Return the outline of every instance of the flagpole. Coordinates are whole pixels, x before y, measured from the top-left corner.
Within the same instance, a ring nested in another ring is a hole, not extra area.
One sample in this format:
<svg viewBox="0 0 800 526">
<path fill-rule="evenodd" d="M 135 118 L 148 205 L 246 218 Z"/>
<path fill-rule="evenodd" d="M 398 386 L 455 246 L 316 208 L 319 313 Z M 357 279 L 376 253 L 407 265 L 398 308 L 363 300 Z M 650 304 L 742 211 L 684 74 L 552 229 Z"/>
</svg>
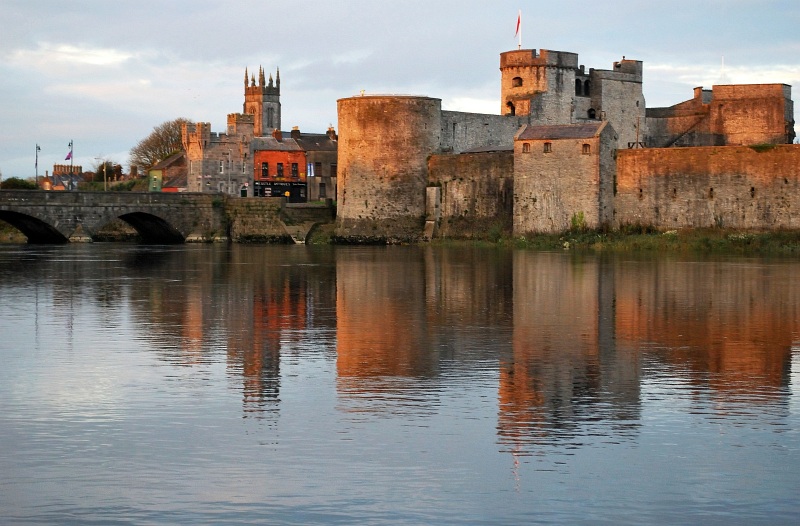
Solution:
<svg viewBox="0 0 800 526">
<path fill-rule="evenodd" d="M 73 170 L 74 172 L 73 165 L 74 160 L 73 162 L 74 157 L 73 152 L 73 140 L 70 140 L 69 145 L 70 151 L 69 155 L 70 159 L 70 168 L 69 177 L 70 187 L 74 186 L 73 185 Z"/>
<path fill-rule="evenodd" d="M 37 189 L 39 188 L 38 177 L 38 154 L 41 149 L 37 142 L 35 149 L 35 181 Z"/>
</svg>

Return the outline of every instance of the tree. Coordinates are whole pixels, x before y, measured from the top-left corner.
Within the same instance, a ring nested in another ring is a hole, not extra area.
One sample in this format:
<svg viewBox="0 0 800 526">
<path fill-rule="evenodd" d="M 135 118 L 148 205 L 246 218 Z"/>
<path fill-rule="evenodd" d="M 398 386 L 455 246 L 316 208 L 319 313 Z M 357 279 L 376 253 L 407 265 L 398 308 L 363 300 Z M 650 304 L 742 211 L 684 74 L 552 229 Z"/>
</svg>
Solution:
<svg viewBox="0 0 800 526">
<path fill-rule="evenodd" d="M 5 189 L 38 189 L 35 183 L 31 181 L 22 179 L 17 177 L 10 177 L 12 178 L 4 179 L 0 184 L 0 188 Z"/>
<path fill-rule="evenodd" d="M 182 150 L 182 128 L 183 124 L 191 124 L 190 120 L 183 118 L 180 118 L 165 122 L 155 127 L 151 133 L 130 150 L 130 161 L 132 165 L 140 166 L 147 170 L 160 161 L 177 152 Z"/>
</svg>

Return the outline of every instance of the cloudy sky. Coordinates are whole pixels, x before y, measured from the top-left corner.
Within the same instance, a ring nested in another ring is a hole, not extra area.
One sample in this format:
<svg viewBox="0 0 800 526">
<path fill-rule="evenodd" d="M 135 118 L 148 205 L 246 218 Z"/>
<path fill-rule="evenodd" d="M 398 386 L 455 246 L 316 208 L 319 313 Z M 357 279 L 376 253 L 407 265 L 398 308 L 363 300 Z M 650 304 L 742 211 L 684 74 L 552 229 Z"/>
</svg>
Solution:
<svg viewBox="0 0 800 526">
<path fill-rule="evenodd" d="M 518 47 L 514 34 L 518 9 L 523 11 L 523 47 L 576 52 L 586 68 L 608 69 L 623 56 L 644 61 L 644 92 L 648 107 L 667 106 L 691 98 L 693 87 L 724 83 L 785 83 L 800 87 L 800 0 L 613 0 L 548 2 L 528 0 L 323 0 L 274 1 L 270 0 L 71 0 L 0 0 L 3 14 L 0 30 L 0 167 L 3 177 L 34 175 L 35 144 L 40 144 L 39 174 L 64 161 L 70 139 L 75 141 L 75 163 L 91 170 L 99 157 L 127 165 L 128 150 L 160 123 L 179 117 L 211 123 L 213 131 L 224 131 L 227 113 L 242 112 L 244 70 L 263 66 L 268 73 L 282 72 L 282 127 L 318 132 L 337 124 L 336 100 L 359 92 L 413 94 L 440 98 L 445 109 L 499 114 L 499 53 Z"/>
</svg>

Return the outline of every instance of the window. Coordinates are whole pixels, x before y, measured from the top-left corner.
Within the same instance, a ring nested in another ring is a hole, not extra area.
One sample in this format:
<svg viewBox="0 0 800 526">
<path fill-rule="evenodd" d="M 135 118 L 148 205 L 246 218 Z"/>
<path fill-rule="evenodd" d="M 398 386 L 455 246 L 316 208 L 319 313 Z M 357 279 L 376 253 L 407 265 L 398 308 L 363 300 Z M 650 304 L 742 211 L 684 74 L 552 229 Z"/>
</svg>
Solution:
<svg viewBox="0 0 800 526">
<path fill-rule="evenodd" d="M 514 77 L 512 80 L 512 87 L 521 87 L 523 84 L 521 77 Z"/>
<path fill-rule="evenodd" d="M 268 178 L 269 174 L 268 163 L 262 161 L 261 166 L 261 177 L 264 178 Z"/>
<path fill-rule="evenodd" d="M 294 178 L 298 178 L 299 175 L 298 170 L 298 163 L 292 163 L 291 166 L 291 177 Z"/>
<path fill-rule="evenodd" d="M 242 174 L 246 174 L 246 164 L 244 160 L 242 162 Z"/>
<path fill-rule="evenodd" d="M 331 171 L 330 176 L 332 177 L 336 177 L 337 175 L 337 165 L 335 164 L 331 164 L 330 169 L 331 167 Z"/>
<path fill-rule="evenodd" d="M 284 175 L 283 163 L 277 163 L 277 177 L 282 178 Z"/>
<path fill-rule="evenodd" d="M 274 128 L 274 109 L 272 108 L 268 108 L 267 111 L 267 128 Z"/>
<path fill-rule="evenodd" d="M 515 108 L 514 104 L 510 101 L 506 104 L 508 110 L 507 115 L 515 116 Z"/>
<path fill-rule="evenodd" d="M 592 108 L 590 108 L 587 114 L 589 119 L 595 119 L 596 117 L 596 110 Z"/>
<path fill-rule="evenodd" d="M 591 145 L 587 143 L 586 143 L 582 145 L 582 154 L 587 155 L 591 153 Z"/>
<path fill-rule="evenodd" d="M 586 80 L 584 83 L 584 91 L 583 95 L 586 96 L 590 96 L 591 92 L 590 91 L 590 80 Z"/>
<path fill-rule="evenodd" d="M 224 161 L 219 161 L 219 173 L 224 173 Z"/>
<path fill-rule="evenodd" d="M 326 186 L 324 183 L 320 183 L 319 186 L 319 198 L 324 200 L 327 196 L 326 195 Z"/>
<path fill-rule="evenodd" d="M 552 143 L 550 142 L 545 142 L 543 146 L 543 149 L 544 153 L 551 153 L 552 151 Z"/>
<path fill-rule="evenodd" d="M 523 153 L 530 153 L 530 143 L 523 143 L 522 150 Z"/>
<path fill-rule="evenodd" d="M 321 162 L 315 162 L 314 165 L 314 174 L 317 176 L 322 176 L 322 172 L 321 168 L 322 164 Z"/>
<path fill-rule="evenodd" d="M 582 82 L 580 79 L 576 79 L 575 82 L 575 94 L 579 96 L 583 95 L 583 89 Z"/>
</svg>

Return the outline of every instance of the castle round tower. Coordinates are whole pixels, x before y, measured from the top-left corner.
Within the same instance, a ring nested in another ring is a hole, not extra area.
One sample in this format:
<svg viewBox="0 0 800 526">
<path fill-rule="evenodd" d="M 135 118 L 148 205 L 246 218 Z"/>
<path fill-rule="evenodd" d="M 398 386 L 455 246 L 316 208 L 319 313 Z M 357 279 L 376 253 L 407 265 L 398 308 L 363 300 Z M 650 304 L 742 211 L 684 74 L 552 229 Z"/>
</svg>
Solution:
<svg viewBox="0 0 800 526">
<path fill-rule="evenodd" d="M 339 126 L 336 236 L 347 242 L 413 242 L 420 238 L 424 230 L 425 214 L 425 196 L 428 179 L 427 158 L 431 154 L 439 150 L 441 139 L 441 99 L 417 96 L 359 96 L 337 100 Z"/>
</svg>

